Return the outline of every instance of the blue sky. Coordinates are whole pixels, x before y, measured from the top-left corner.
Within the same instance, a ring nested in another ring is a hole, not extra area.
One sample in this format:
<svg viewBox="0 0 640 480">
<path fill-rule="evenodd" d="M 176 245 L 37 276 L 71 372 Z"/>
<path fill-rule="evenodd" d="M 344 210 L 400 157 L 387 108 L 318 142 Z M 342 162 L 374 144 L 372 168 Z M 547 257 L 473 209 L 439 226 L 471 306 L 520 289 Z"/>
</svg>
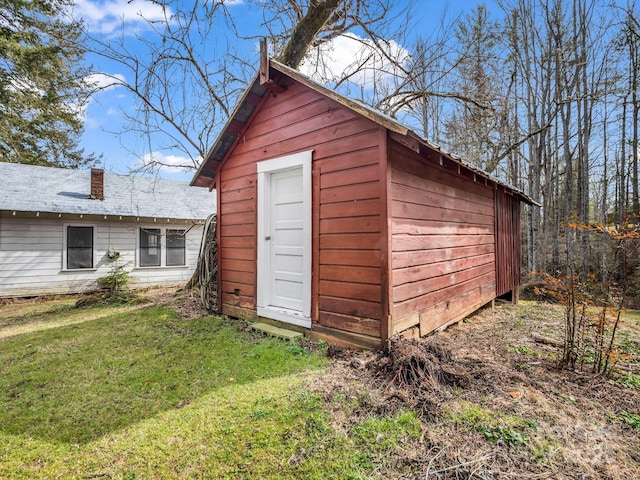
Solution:
<svg viewBox="0 0 640 480">
<path fill-rule="evenodd" d="M 146 145 L 140 135 L 123 133 L 126 114 L 133 114 L 136 107 L 133 97 L 122 87 L 111 87 L 94 95 L 85 111 L 85 130 L 80 143 L 85 150 L 102 156 L 102 165 L 106 170 L 117 173 L 126 173 L 140 165 L 140 152 L 154 150 L 154 145 Z M 149 19 L 162 19 L 162 13 L 158 5 L 145 0 L 77 0 L 73 15 L 83 18 L 91 35 L 100 37 L 107 41 L 123 39 L 128 49 L 135 52 L 137 47 L 135 33 L 144 35 L 147 23 L 141 20 L 140 14 Z M 491 6 L 494 2 L 472 2 L 461 0 L 453 0 L 446 2 L 417 0 L 417 17 L 412 20 L 421 27 L 419 34 L 425 36 L 439 23 L 445 11 L 447 19 L 454 19 L 462 13 L 470 11 L 476 3 L 488 3 L 490 11 L 497 13 L 497 8 Z M 262 14 L 256 5 L 237 0 L 227 2 L 239 32 L 256 36 L 266 33 L 260 25 Z M 101 73 L 127 81 L 127 73 L 116 64 L 96 55 L 89 55 L 87 59 L 97 74 L 94 79 L 99 82 L 107 81 Z M 339 70 L 354 58 L 348 39 L 342 39 L 335 49 L 333 58 L 335 70 Z M 253 58 L 256 66 L 258 61 L 257 40 L 240 40 L 235 44 L 238 51 L 248 58 Z M 160 177 L 189 181 L 194 172 L 179 169 L 161 169 L 158 173 Z M 178 164 L 185 159 L 179 151 L 158 153 L 166 162 Z M 363 77 L 362 82 L 366 85 L 367 80 Z M 396 45 L 399 50 L 404 45 Z M 220 35 L 228 34 L 223 31 Z"/>
</svg>

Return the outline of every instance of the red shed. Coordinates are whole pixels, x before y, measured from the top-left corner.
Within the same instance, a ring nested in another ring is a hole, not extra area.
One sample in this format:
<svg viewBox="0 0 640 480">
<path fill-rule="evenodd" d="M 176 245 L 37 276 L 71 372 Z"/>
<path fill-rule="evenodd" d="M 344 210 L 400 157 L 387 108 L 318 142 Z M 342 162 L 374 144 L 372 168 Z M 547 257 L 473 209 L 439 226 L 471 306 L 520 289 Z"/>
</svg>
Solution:
<svg viewBox="0 0 640 480">
<path fill-rule="evenodd" d="M 302 327 L 315 337 L 376 348 L 392 335 L 406 331 L 422 335 L 459 320 L 501 295 L 515 299 L 520 275 L 520 203 L 534 203 L 521 192 L 462 162 L 391 118 L 335 92 L 273 60 L 265 60 L 191 183 L 217 190 L 219 311 L 224 314 L 251 320 L 263 318 Z"/>
</svg>

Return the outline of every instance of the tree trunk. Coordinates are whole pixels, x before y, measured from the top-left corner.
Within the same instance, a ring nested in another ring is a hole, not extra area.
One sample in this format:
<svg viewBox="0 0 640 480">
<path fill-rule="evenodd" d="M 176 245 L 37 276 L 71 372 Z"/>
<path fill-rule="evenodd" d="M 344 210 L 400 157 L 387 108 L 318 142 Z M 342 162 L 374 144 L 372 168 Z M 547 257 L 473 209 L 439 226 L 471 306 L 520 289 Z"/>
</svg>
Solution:
<svg viewBox="0 0 640 480">
<path fill-rule="evenodd" d="M 292 68 L 297 69 L 302 61 L 309 47 L 315 38 L 317 34 L 328 21 L 342 0 L 311 0 L 306 14 L 300 20 L 293 30 L 291 36 L 279 58 L 282 63 Z"/>
</svg>

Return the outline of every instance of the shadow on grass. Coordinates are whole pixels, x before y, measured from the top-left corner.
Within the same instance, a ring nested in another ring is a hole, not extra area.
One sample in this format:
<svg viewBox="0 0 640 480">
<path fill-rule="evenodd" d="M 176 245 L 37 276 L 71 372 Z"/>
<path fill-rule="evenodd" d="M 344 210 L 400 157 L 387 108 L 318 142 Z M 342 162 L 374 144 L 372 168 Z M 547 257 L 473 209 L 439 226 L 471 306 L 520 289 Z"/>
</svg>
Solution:
<svg viewBox="0 0 640 480">
<path fill-rule="evenodd" d="M 180 320 L 172 310 L 162 307 L 153 307 L 101 318 L 88 322 L 0 340 L 0 363 L 3 373 L 0 382 L 0 429 L 9 434 L 19 434 L 50 441 L 81 444 L 167 410 L 183 407 L 201 396 L 228 385 L 287 375 L 321 366 L 326 361 L 316 355 L 304 354 L 287 343 L 274 339 L 257 339 L 216 317 L 206 317 L 193 320 Z"/>
<path fill-rule="evenodd" d="M 40 319 L 44 319 L 62 312 L 72 312 L 74 308 L 75 300 L 70 298 L 63 298 L 44 302 L 36 300 L 10 303 L 3 305 L 0 303 L 2 310 L 2 314 L 0 320 L 0 333 L 13 326 L 32 323 Z"/>
</svg>

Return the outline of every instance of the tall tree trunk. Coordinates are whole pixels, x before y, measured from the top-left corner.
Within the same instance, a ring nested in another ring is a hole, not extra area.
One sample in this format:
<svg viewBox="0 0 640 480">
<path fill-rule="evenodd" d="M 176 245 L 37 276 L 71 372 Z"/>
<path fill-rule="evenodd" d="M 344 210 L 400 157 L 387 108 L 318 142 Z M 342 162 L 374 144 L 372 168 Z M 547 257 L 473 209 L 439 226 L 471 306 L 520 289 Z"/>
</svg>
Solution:
<svg viewBox="0 0 640 480">
<path fill-rule="evenodd" d="M 619 168 L 617 174 L 618 189 L 619 193 L 617 211 L 617 223 L 621 225 L 627 214 L 627 209 L 628 203 L 626 183 L 627 182 L 626 171 L 626 147 L 627 139 L 626 135 L 627 125 L 627 112 L 628 96 L 623 97 L 622 112 L 621 139 L 621 147 L 619 163 Z"/>
<path fill-rule="evenodd" d="M 574 0 L 573 20 L 574 24 L 574 38 L 576 42 L 574 57 L 576 64 L 576 88 L 578 127 L 578 160 L 577 193 L 578 219 L 581 224 L 586 225 L 590 222 L 589 199 L 589 146 L 591 135 L 591 119 L 595 78 L 590 83 L 589 66 L 589 54 L 587 42 L 588 36 L 588 26 L 590 21 L 584 0 Z M 579 230 L 580 246 L 579 250 L 582 262 L 580 270 L 585 279 L 590 269 L 589 261 L 590 249 L 589 241 L 590 234 L 588 228 L 583 228 Z"/>
<path fill-rule="evenodd" d="M 632 65 L 632 83 L 631 87 L 632 105 L 632 137 L 631 141 L 632 155 L 632 197 L 633 213 L 636 215 L 640 214 L 639 183 L 638 182 L 638 130 L 640 111 L 640 105 L 638 102 L 638 70 L 640 67 L 640 62 L 638 62 L 638 53 L 636 48 L 634 54 L 634 62 Z"/>
</svg>

